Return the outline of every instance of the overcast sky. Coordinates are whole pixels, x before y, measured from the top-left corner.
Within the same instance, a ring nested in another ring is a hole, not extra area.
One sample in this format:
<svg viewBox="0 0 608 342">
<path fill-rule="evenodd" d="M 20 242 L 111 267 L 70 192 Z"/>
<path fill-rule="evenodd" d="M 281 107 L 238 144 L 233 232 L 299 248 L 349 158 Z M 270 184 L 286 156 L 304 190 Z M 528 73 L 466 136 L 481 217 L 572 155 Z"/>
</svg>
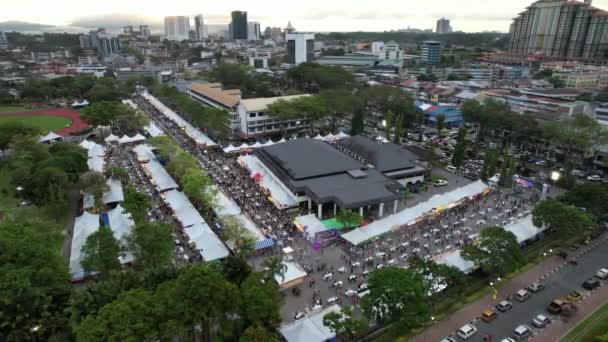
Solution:
<svg viewBox="0 0 608 342">
<path fill-rule="evenodd" d="M 132 1 L 124 0 L 85 1 L 78 0 L 0 0 L 0 21 L 15 20 L 54 25 L 67 25 L 79 20 L 102 17 L 112 20 L 134 15 L 160 21 L 164 15 L 186 15 L 191 16 L 202 12 L 209 24 L 227 24 L 231 10 L 243 10 L 248 12 L 249 21 L 259 21 L 262 27 L 271 26 L 285 26 L 289 19 L 299 31 L 382 31 L 409 27 L 422 28 L 433 28 L 437 19 L 444 16 L 452 20 L 452 25 L 455 30 L 468 31 L 507 31 L 512 18 L 525 9 L 533 1 L 529 0 L 384 0 L 380 1 L 366 0 L 255 0 L 172 0 Z M 594 4 L 598 7 L 608 9 L 608 0 L 595 0 Z M 129 24 L 139 24 L 133 19 Z"/>
</svg>

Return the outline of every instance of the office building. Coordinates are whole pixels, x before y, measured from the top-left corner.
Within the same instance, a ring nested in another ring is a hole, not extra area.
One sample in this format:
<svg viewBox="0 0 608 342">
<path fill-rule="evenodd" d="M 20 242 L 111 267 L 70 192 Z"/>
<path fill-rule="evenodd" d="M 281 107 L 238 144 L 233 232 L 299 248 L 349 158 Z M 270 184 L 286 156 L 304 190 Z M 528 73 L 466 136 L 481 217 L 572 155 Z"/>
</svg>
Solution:
<svg viewBox="0 0 608 342">
<path fill-rule="evenodd" d="M 243 138 L 249 138 L 259 136 L 267 136 L 279 133 L 283 130 L 290 132 L 306 127 L 304 120 L 299 118 L 284 121 L 270 116 L 266 113 L 267 106 L 278 100 L 282 100 L 289 101 L 302 96 L 309 96 L 309 94 L 295 95 L 267 98 L 240 99 L 237 110 L 239 126 L 239 135 Z"/>
<path fill-rule="evenodd" d="M 207 34 L 205 28 L 203 14 L 198 14 L 200 15 L 195 16 L 195 34 L 196 40 L 201 41 L 207 38 Z"/>
<path fill-rule="evenodd" d="M 379 54 L 384 46 L 384 42 L 381 41 L 371 42 L 371 52 L 374 54 Z"/>
<path fill-rule="evenodd" d="M 133 35 L 134 31 L 134 29 L 132 25 L 128 25 L 123 27 L 123 34 L 128 35 Z"/>
<path fill-rule="evenodd" d="M 4 49 L 8 49 L 8 41 L 6 35 L 3 31 L 0 31 L 0 50 Z"/>
<path fill-rule="evenodd" d="M 248 25 L 248 40 L 252 41 L 256 40 L 260 40 L 261 34 L 260 27 L 260 23 L 258 22 L 249 22 Z"/>
<path fill-rule="evenodd" d="M 380 49 L 379 54 L 378 52 L 379 59 L 384 60 L 401 60 L 403 57 L 403 52 L 400 48 L 399 44 L 393 41 L 390 41 L 382 46 Z M 373 44 L 372 46 L 372 50 L 374 48 Z"/>
<path fill-rule="evenodd" d="M 190 26 L 189 17 L 185 16 L 170 16 L 164 18 L 164 24 L 165 38 L 172 41 L 181 41 L 189 39 Z"/>
<path fill-rule="evenodd" d="M 198 101 L 205 106 L 223 109 L 229 112 L 231 117 L 231 129 L 236 130 L 240 128 L 240 123 L 237 108 L 241 98 L 241 93 L 240 89 L 223 89 L 222 83 L 208 83 L 204 84 L 194 82 L 187 88 L 187 92 L 193 99 Z"/>
<path fill-rule="evenodd" d="M 148 25 L 140 25 L 139 28 L 140 36 L 147 38 L 150 37 L 151 33 L 150 29 Z"/>
<path fill-rule="evenodd" d="M 310 33 L 291 33 L 287 34 L 286 33 L 288 64 L 298 65 L 305 62 L 311 62 L 314 58 L 314 41 L 315 35 Z"/>
<path fill-rule="evenodd" d="M 510 28 L 511 39 L 510 50 L 511 55 L 524 56 L 542 56 L 568 58 L 579 58 L 591 60 L 605 60 L 608 47 L 608 17 L 604 11 L 592 6 L 589 0 L 582 2 L 571 0 L 539 0 L 529 6 L 514 19 Z"/>
<path fill-rule="evenodd" d="M 269 67 L 269 63 L 268 65 L 269 59 L 266 57 L 261 57 L 258 56 L 254 57 L 249 57 L 249 65 L 254 68 L 257 69 L 268 69 Z"/>
<path fill-rule="evenodd" d="M 243 11 L 233 11 L 231 14 L 232 21 L 231 22 L 230 27 L 232 39 L 237 40 L 247 40 L 248 38 L 247 12 Z"/>
<path fill-rule="evenodd" d="M 423 41 L 421 49 L 421 60 L 424 64 L 433 65 L 438 65 L 441 61 L 442 47 L 440 42 L 434 41 Z"/>
<path fill-rule="evenodd" d="M 84 35 L 80 35 L 79 38 L 80 48 L 85 49 L 91 49 L 92 47 L 91 37 L 90 35 L 82 34 Z"/>
<path fill-rule="evenodd" d="M 452 28 L 450 24 L 450 20 L 445 18 L 442 18 L 436 21 L 436 30 L 435 32 L 439 34 L 450 33 L 452 32 Z"/>
<path fill-rule="evenodd" d="M 99 41 L 98 54 L 103 58 L 109 57 L 110 55 L 119 53 L 120 49 L 120 40 L 116 37 L 99 37 Z"/>
</svg>

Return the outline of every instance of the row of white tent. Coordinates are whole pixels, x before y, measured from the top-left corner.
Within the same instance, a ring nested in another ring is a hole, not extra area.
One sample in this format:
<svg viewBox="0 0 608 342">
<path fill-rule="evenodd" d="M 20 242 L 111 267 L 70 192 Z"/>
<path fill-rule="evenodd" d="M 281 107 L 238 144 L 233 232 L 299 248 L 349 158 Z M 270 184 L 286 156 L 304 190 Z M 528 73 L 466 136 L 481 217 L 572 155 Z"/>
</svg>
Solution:
<svg viewBox="0 0 608 342">
<path fill-rule="evenodd" d="M 147 139 L 142 135 L 138 133 L 135 136 L 131 137 L 124 135 L 121 137 L 119 137 L 113 134 L 111 134 L 103 140 L 107 143 L 112 142 L 117 142 L 120 144 L 132 143 L 145 141 Z"/>
<path fill-rule="evenodd" d="M 248 149 L 255 149 L 263 147 L 271 146 L 275 144 L 283 143 L 287 141 L 284 137 L 280 141 L 274 142 L 270 139 L 264 143 L 257 142 L 251 145 L 244 143 L 237 147 L 233 146 L 232 144 L 224 148 L 223 151 L 226 153 L 236 152 Z M 351 136 L 343 132 L 341 132 L 333 136 L 332 132 L 325 136 L 322 136 L 319 134 L 312 139 L 325 141 L 330 142 L 345 139 Z M 309 138 L 307 135 L 305 138 Z"/>
<path fill-rule="evenodd" d="M 53 132 L 49 132 L 48 134 L 44 136 L 40 136 L 40 137 L 38 140 L 38 142 L 44 143 L 45 142 L 49 142 L 58 141 L 63 139 L 63 137 Z"/>
<path fill-rule="evenodd" d="M 85 140 L 80 143 L 81 147 L 87 150 L 88 158 L 87 163 L 90 170 L 99 172 L 103 172 L 105 164 L 105 148 L 102 146 L 94 142 L 87 140 Z"/>
</svg>

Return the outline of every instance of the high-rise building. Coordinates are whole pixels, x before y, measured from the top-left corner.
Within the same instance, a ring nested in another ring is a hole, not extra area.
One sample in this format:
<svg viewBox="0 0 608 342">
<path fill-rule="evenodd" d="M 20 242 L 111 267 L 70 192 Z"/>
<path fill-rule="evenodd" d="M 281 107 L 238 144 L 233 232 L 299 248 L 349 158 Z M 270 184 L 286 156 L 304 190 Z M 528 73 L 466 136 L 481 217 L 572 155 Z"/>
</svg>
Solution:
<svg viewBox="0 0 608 342">
<path fill-rule="evenodd" d="M 248 25 L 248 40 L 259 40 L 261 35 L 260 23 L 258 22 L 249 22 Z"/>
<path fill-rule="evenodd" d="M 314 58 L 314 41 L 315 35 L 311 33 L 289 33 L 291 34 L 286 34 L 288 63 L 294 65 L 298 65 L 305 62 L 311 62 Z"/>
<path fill-rule="evenodd" d="M 421 59 L 424 64 L 433 65 L 439 64 L 441 61 L 442 47 L 440 42 L 434 41 L 423 41 L 421 49 Z"/>
<path fill-rule="evenodd" d="M 207 35 L 204 23 L 204 19 L 202 14 L 200 14 L 195 16 L 195 24 L 196 40 L 200 40 L 199 41 L 203 40 L 207 38 Z"/>
<path fill-rule="evenodd" d="M 2 31 L 0 31 L 0 50 L 8 49 L 8 40 L 5 33 Z"/>
<path fill-rule="evenodd" d="M 140 25 L 139 28 L 140 34 L 141 36 L 146 38 L 150 37 L 151 33 L 150 29 L 148 25 Z"/>
<path fill-rule="evenodd" d="M 239 40 L 247 40 L 248 38 L 247 11 L 233 11 L 231 14 L 232 21 L 230 27 L 231 27 L 232 39 Z"/>
<path fill-rule="evenodd" d="M 80 48 L 85 49 L 91 49 L 92 47 L 91 36 L 86 34 L 82 34 L 84 35 L 80 35 L 79 38 Z"/>
<path fill-rule="evenodd" d="M 166 39 L 173 41 L 179 41 L 188 40 L 189 38 L 190 24 L 188 16 L 170 16 L 164 18 L 164 25 L 165 35 Z"/>
<path fill-rule="evenodd" d="M 511 38 L 510 53 L 514 55 L 525 56 L 529 55 L 568 58 L 608 59 L 608 17 L 604 11 L 592 6 L 590 0 L 584 2 L 565 0 L 539 0 L 530 5 L 513 20 L 510 29 Z"/>
<path fill-rule="evenodd" d="M 285 40 L 284 39 L 283 33 L 280 27 L 272 27 L 270 30 L 270 36 L 265 38 L 269 38 L 276 42 L 280 42 Z"/>
<path fill-rule="evenodd" d="M 436 21 L 436 30 L 435 32 L 439 34 L 450 33 L 452 32 L 452 28 L 450 24 L 450 20 L 446 18 L 442 18 Z"/>
<path fill-rule="evenodd" d="M 113 37 L 106 35 L 98 37 L 98 54 L 103 58 L 108 57 L 113 54 L 119 53 L 120 49 L 120 42 L 117 37 Z"/>
<path fill-rule="evenodd" d="M 384 60 L 402 60 L 403 58 L 403 52 L 400 48 L 399 44 L 394 41 L 390 41 L 382 46 L 382 47 L 378 53 L 379 59 Z"/>
<path fill-rule="evenodd" d="M 127 25 L 129 26 L 124 26 L 123 29 L 123 34 L 129 35 L 133 35 L 134 29 L 132 25 Z"/>
</svg>

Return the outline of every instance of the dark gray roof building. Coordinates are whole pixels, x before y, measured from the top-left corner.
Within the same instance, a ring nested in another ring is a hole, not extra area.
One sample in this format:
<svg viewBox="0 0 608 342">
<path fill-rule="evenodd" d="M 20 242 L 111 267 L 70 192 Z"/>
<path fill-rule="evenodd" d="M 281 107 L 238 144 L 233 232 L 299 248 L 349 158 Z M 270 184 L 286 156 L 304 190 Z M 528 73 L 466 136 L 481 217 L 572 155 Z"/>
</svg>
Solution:
<svg viewBox="0 0 608 342">
<path fill-rule="evenodd" d="M 335 203 L 342 208 L 348 209 L 383 203 L 399 199 L 398 191 L 401 186 L 396 182 L 386 177 L 376 169 L 369 167 L 341 152 L 325 142 L 312 139 L 296 139 L 284 143 L 258 149 L 253 153 L 295 194 L 304 194 L 318 204 Z"/>
</svg>

